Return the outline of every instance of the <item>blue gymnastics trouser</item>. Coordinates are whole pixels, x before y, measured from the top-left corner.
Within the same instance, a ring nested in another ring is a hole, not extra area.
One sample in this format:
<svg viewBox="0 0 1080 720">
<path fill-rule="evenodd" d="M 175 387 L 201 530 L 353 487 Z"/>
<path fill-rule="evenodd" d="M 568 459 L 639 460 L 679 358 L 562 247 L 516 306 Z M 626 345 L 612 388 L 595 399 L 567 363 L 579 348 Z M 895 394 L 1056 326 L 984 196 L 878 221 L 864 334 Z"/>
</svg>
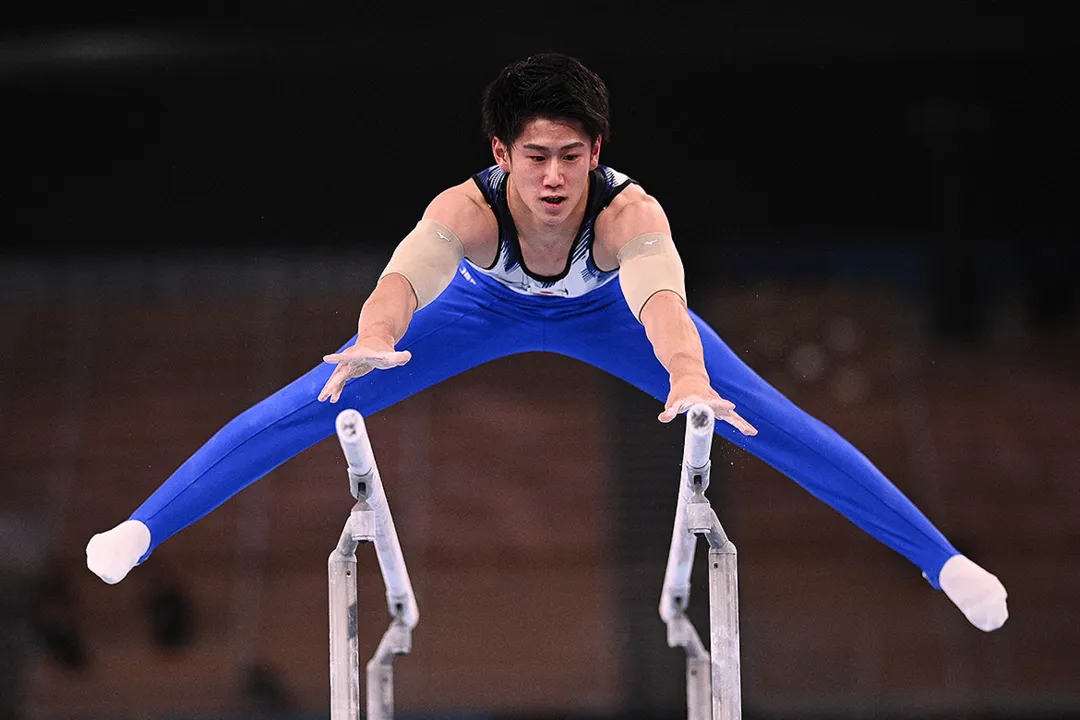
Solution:
<svg viewBox="0 0 1080 720">
<path fill-rule="evenodd" d="M 576 358 L 612 374 L 664 402 L 669 391 L 668 374 L 656 358 L 645 333 L 626 305 L 617 279 L 579 298 L 521 295 L 470 269 L 464 261 L 452 283 L 434 302 L 418 311 L 396 349 L 412 351 L 412 360 L 402 367 L 374 371 L 348 382 L 337 405 L 316 398 L 335 366 L 323 363 L 230 421 L 190 458 L 130 516 L 146 524 L 153 539 L 144 559 L 163 541 L 215 509 L 239 491 L 294 456 L 335 433 L 335 416 L 345 408 L 356 408 L 366 417 L 441 381 L 493 359 L 527 351 L 549 351 Z M 765 461 L 923 570 L 936 589 L 941 566 L 958 552 L 915 506 L 861 453 L 829 427 L 805 413 L 745 365 L 698 315 L 691 313 L 702 339 L 706 367 L 715 391 L 735 404 L 739 414 L 760 431 L 756 437 L 746 437 L 726 423 L 717 421 L 716 433 Z"/>
</svg>

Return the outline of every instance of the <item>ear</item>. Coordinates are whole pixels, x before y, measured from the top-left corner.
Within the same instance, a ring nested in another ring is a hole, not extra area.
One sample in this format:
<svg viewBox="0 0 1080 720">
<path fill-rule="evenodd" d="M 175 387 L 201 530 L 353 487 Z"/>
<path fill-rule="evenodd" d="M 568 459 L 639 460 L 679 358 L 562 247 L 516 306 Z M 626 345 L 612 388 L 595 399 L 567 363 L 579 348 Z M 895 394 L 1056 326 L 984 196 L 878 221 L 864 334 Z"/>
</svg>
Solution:
<svg viewBox="0 0 1080 720">
<path fill-rule="evenodd" d="M 492 151 L 496 162 L 500 169 L 509 174 L 511 170 L 510 153 L 510 148 L 495 136 L 492 140 Z"/>
<path fill-rule="evenodd" d="M 599 155 L 602 142 L 602 137 L 598 135 L 591 149 L 590 156 L 590 170 L 595 170 L 599 163 Z"/>
</svg>

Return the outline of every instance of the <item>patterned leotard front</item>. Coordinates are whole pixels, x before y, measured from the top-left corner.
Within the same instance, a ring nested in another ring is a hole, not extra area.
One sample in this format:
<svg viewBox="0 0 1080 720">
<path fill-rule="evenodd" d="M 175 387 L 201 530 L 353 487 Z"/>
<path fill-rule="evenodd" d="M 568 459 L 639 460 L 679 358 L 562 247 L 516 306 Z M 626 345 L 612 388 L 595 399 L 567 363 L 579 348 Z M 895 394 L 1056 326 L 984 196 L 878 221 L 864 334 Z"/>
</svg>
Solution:
<svg viewBox="0 0 1080 720">
<path fill-rule="evenodd" d="M 539 275 L 528 270 L 523 261 L 518 235 L 507 202 L 507 185 L 508 175 L 496 165 L 474 174 L 473 178 L 495 215 L 499 225 L 499 243 L 497 255 L 491 266 L 483 267 L 468 260 L 470 266 L 518 293 L 577 297 L 606 284 L 618 276 L 618 270 L 605 271 L 598 268 L 593 258 L 594 227 L 597 216 L 624 189 L 634 182 L 630 177 L 602 165 L 591 171 L 586 211 L 568 255 L 566 265 L 560 274 L 552 276 Z"/>
</svg>

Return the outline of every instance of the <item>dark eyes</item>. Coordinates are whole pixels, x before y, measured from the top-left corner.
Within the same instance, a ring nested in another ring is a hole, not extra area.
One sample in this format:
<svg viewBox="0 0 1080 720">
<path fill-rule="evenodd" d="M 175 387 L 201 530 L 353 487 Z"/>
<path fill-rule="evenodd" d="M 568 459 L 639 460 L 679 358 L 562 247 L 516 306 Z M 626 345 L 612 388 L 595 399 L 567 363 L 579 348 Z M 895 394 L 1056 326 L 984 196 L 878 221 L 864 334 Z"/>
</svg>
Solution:
<svg viewBox="0 0 1080 720">
<path fill-rule="evenodd" d="M 569 154 L 565 156 L 564 155 L 563 160 L 572 162 L 576 160 L 581 156 L 578 154 Z M 543 162 L 545 160 L 544 156 L 528 156 L 529 159 L 534 162 L 537 163 Z"/>
</svg>

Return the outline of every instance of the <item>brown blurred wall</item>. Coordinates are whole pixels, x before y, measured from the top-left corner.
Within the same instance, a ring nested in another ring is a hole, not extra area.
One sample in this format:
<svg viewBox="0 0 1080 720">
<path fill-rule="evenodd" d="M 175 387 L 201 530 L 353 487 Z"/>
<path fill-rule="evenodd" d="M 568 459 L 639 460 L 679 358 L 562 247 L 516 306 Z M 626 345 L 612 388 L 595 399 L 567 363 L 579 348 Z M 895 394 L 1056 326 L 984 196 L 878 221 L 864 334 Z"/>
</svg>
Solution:
<svg viewBox="0 0 1080 720">
<path fill-rule="evenodd" d="M 304 261 L 243 264 L 194 259 L 179 262 L 7 268 L 8 284 L 23 301 L 3 303 L 4 367 L 0 499 L 3 509 L 35 516 L 48 529 L 47 566 L 65 581 L 68 602 L 51 613 L 75 633 L 87 656 L 82 667 L 66 665 L 40 641 L 25 659 L 24 708 L 34 718 L 206 715 L 265 708 L 321 713 L 327 705 L 326 559 L 351 508 L 340 451 L 331 438 L 291 461 L 169 541 L 119 585 L 106 586 L 84 568 L 86 539 L 120 521 L 226 420 L 300 373 L 351 334 L 371 265 Z M 1070 620 L 1080 591 L 1074 547 L 1080 453 L 1072 438 L 1080 399 L 1066 341 L 1042 343 L 1019 330 L 979 350 L 929 345 L 909 302 L 889 289 L 845 285 L 757 283 L 699 293 L 699 310 L 765 378 L 852 440 L 966 552 L 1001 576 L 1010 591 L 1011 620 L 1000 633 L 979 633 L 910 566 L 756 459 L 728 445 L 715 446 L 712 499 L 740 551 L 744 693 L 748 707 L 770 712 L 1078 708 L 1080 626 Z M 466 709 L 494 713 L 677 711 L 683 697 L 681 657 L 667 646 L 656 613 L 677 479 L 679 430 L 655 425 L 658 404 L 579 362 L 532 353 L 480 367 L 370 418 L 369 427 L 422 611 L 412 654 L 396 661 L 397 707 L 412 714 Z M 375 560 L 360 550 L 361 655 L 372 652 L 388 620 Z M 147 603 L 167 590 L 190 601 L 192 636 L 171 650 L 154 641 Z M 700 583 L 691 608 L 701 633 L 708 592 Z M 265 680 L 261 694 L 249 687 L 252 668 Z"/>
</svg>

